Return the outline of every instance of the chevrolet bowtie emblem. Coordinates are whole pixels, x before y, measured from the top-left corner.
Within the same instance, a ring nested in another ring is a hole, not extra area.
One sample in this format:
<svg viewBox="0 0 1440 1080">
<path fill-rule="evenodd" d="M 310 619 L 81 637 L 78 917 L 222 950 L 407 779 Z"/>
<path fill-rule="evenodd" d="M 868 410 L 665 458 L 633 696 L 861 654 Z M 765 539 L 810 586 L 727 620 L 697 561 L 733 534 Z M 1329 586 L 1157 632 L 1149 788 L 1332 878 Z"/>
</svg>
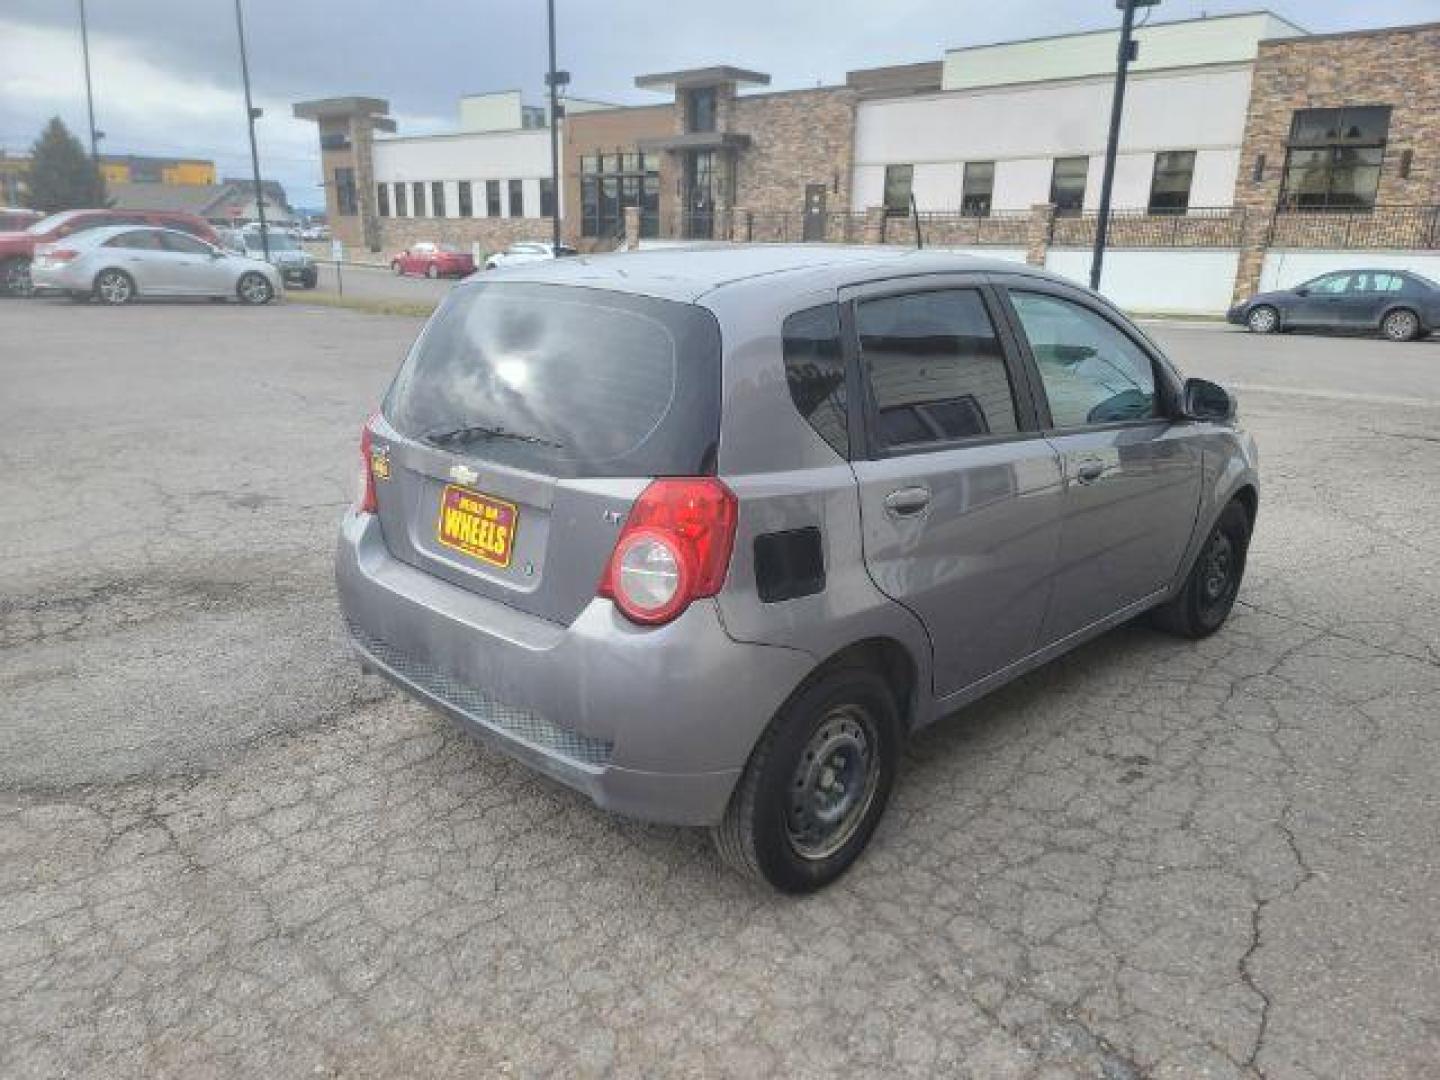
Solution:
<svg viewBox="0 0 1440 1080">
<path fill-rule="evenodd" d="M 467 485 L 473 485 L 478 481 L 479 475 L 477 471 L 463 464 L 456 464 L 451 467 L 449 473 L 451 479 L 460 484 Z"/>
</svg>

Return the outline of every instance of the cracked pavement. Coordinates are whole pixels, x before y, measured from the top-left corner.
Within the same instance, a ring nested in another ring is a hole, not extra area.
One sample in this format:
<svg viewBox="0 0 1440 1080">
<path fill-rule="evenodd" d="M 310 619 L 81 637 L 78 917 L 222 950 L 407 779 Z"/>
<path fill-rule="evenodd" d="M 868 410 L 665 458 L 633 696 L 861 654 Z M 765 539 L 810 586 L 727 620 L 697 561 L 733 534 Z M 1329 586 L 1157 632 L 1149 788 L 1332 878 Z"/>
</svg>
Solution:
<svg viewBox="0 0 1440 1080">
<path fill-rule="evenodd" d="M 1150 327 L 1187 370 L 1242 386 L 1242 416 L 1260 440 L 1265 491 L 1245 589 L 1228 628 L 1198 645 L 1126 626 L 921 734 L 910 745 L 896 796 L 866 858 L 833 889 L 799 901 L 755 889 L 722 871 L 703 834 L 620 821 L 469 740 L 451 723 L 360 673 L 341 647 L 330 575 L 333 529 L 351 490 L 357 433 L 419 323 L 291 304 L 262 310 L 183 304 L 120 309 L 0 303 L 0 369 L 9 406 L 0 463 L 0 1074 L 7 1077 L 543 1075 L 1133 1077 L 1426 1077 L 1440 1061 L 1440 482 L 1440 344 L 1252 337 L 1218 328 Z"/>
</svg>

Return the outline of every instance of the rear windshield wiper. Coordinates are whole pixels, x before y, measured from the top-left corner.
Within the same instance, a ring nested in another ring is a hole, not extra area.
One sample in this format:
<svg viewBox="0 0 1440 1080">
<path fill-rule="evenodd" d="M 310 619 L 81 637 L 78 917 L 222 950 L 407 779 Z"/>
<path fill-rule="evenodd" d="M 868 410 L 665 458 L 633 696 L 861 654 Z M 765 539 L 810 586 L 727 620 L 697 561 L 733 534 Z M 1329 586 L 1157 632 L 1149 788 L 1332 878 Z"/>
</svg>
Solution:
<svg viewBox="0 0 1440 1080">
<path fill-rule="evenodd" d="M 421 439 L 434 445 L 441 446 L 456 444 L 463 444 L 486 439 L 503 439 L 545 446 L 557 449 L 564 449 L 563 444 L 536 435 L 512 431 L 499 426 L 471 425 L 452 429 L 443 429 L 426 432 L 421 435 Z"/>
</svg>

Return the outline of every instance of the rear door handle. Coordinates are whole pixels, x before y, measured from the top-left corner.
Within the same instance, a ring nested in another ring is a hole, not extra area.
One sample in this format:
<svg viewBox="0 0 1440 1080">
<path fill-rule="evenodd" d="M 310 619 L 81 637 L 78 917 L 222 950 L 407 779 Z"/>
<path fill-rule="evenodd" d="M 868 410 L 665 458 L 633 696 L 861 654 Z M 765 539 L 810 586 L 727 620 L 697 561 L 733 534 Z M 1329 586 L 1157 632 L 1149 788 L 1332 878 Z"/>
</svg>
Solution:
<svg viewBox="0 0 1440 1080">
<path fill-rule="evenodd" d="M 887 514 L 893 518 L 904 518 L 917 516 L 928 508 L 932 496 L 928 488 L 918 486 L 899 489 L 890 493 L 883 501 Z"/>
<path fill-rule="evenodd" d="M 1104 463 L 1094 459 L 1088 459 L 1076 463 L 1076 482 L 1082 484 L 1089 484 L 1099 479 L 1105 471 Z"/>
</svg>

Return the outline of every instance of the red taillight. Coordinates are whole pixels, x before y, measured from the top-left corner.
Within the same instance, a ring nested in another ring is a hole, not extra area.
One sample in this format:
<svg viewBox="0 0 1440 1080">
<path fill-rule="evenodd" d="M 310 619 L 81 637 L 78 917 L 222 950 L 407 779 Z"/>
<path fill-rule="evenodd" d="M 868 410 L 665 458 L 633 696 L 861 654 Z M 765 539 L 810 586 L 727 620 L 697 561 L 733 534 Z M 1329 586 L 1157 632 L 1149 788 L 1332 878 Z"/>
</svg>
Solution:
<svg viewBox="0 0 1440 1080">
<path fill-rule="evenodd" d="M 737 516 L 735 495 L 719 481 L 711 478 L 657 479 L 646 488 L 632 508 L 601 581 L 599 595 L 612 599 L 627 618 L 642 625 L 667 623 L 683 612 L 694 599 L 715 595 L 724 583 L 732 549 Z"/>
<path fill-rule="evenodd" d="M 63 263 L 71 261 L 79 256 L 79 252 L 73 249 L 51 248 L 43 252 L 44 257 L 52 262 Z"/>
<path fill-rule="evenodd" d="M 355 511 L 362 513 L 376 513 L 378 508 L 373 467 L 373 438 L 370 425 L 374 418 L 373 414 L 362 429 L 360 444 L 360 470 Z"/>
</svg>

